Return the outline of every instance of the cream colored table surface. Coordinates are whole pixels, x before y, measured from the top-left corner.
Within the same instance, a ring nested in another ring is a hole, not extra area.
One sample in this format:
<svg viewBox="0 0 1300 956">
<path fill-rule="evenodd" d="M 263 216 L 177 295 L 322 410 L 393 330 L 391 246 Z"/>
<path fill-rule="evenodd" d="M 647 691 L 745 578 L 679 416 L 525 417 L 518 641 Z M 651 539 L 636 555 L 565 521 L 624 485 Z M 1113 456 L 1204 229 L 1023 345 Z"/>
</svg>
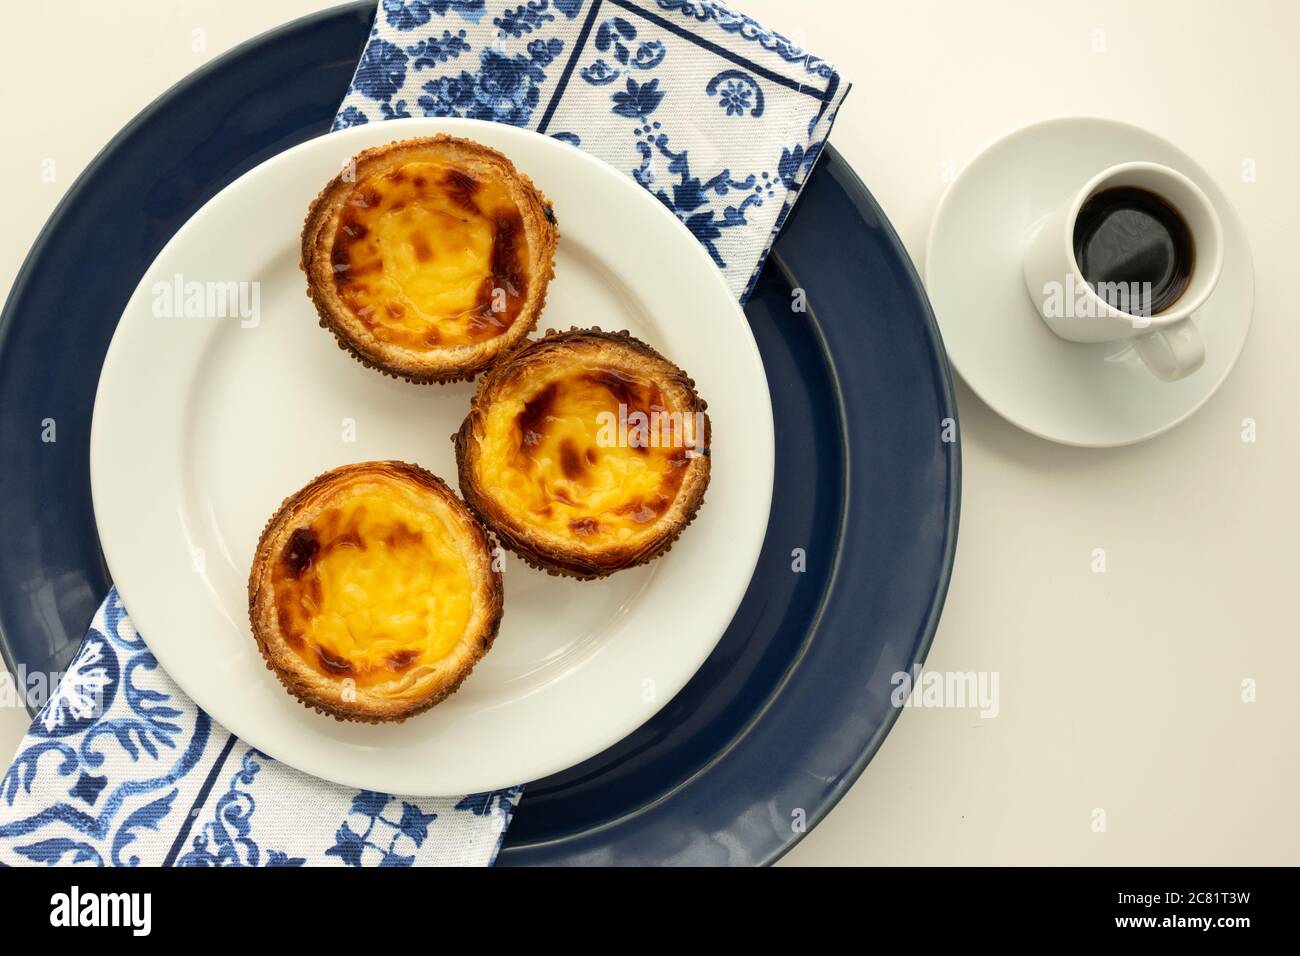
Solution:
<svg viewBox="0 0 1300 956">
<path fill-rule="evenodd" d="M 1300 66 L 1300 4 L 1281 0 L 1022 2 L 861 2 L 857 0 L 734 0 L 735 5 L 829 59 L 855 84 L 831 137 L 886 210 L 918 264 L 932 213 L 949 176 L 998 135 L 1029 121 L 1058 114 L 1096 114 L 1147 126 L 1183 147 L 1218 178 L 1246 222 L 1256 260 L 1257 298 L 1252 336 L 1233 375 L 1207 407 L 1172 433 L 1138 447 L 1100 452 L 1059 447 L 1017 432 L 958 384 L 965 486 L 956 570 L 929 666 L 932 670 L 998 672 L 1001 712 L 990 720 L 971 710 L 906 710 L 868 770 L 836 809 L 785 859 L 788 864 L 1157 864 L 1300 863 L 1300 633 L 1296 597 L 1300 582 L 1300 306 L 1285 284 L 1300 275 Z M 0 166 L 7 192 L 0 246 L 0 287 L 7 289 L 43 223 L 82 168 L 123 124 L 176 80 L 245 38 L 328 4 L 307 0 L 67 0 L 6 5 L 0 40 L 0 87 L 7 91 Z M 0 710 L 0 752 L 12 753 L 28 720 L 22 710 Z M 1106 549 L 1106 573 L 1091 570 L 1095 548 Z M 1242 442 L 1242 422 L 1255 420 L 1258 440 Z M 1242 700 L 1247 680 L 1255 682 L 1255 702 Z M 1105 811 L 1105 832 L 1094 830 L 1097 808 Z M 42 180 L 52 160 L 56 181 Z"/>
</svg>

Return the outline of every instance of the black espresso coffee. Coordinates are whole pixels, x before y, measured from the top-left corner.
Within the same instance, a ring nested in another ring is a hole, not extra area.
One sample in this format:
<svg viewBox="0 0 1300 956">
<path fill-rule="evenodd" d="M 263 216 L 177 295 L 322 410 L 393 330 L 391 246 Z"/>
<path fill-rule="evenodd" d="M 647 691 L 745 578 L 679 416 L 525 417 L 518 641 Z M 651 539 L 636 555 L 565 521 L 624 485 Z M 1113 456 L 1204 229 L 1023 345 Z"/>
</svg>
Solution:
<svg viewBox="0 0 1300 956">
<path fill-rule="evenodd" d="M 1189 229 L 1177 210 L 1155 193 L 1136 187 L 1115 187 L 1101 191 L 1084 202 L 1078 214 L 1073 232 L 1073 251 L 1079 269 L 1087 283 L 1113 307 L 1134 314 L 1148 315 L 1163 312 L 1175 303 L 1189 283 L 1194 263 L 1194 243 Z"/>
</svg>

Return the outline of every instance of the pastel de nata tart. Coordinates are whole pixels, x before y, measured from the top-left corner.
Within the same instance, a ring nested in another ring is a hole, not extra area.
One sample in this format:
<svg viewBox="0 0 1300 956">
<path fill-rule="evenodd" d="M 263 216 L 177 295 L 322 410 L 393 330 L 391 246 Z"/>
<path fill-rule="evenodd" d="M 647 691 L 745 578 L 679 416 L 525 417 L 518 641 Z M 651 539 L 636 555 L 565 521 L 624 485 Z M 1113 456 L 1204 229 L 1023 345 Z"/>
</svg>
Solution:
<svg viewBox="0 0 1300 956">
<path fill-rule="evenodd" d="M 414 382 L 446 382 L 471 378 L 521 341 L 534 326 L 544 304 L 558 238 L 556 218 L 548 200 L 502 153 L 465 139 L 442 135 L 401 141 L 363 151 L 315 198 L 303 227 L 301 264 L 321 323 L 362 364 Z"/>
<path fill-rule="evenodd" d="M 667 551 L 699 510 L 710 476 L 710 421 L 692 380 L 667 358 L 626 333 L 606 333 L 597 328 L 549 334 L 511 354 L 484 377 L 455 441 L 461 492 L 469 506 L 502 543 L 533 565 L 556 574 L 591 580 L 650 561 Z"/>
<path fill-rule="evenodd" d="M 256 550 L 249 581 L 249 612 L 254 636 L 268 666 L 291 693 L 308 706 L 340 719 L 373 722 L 400 720 L 426 710 L 452 694 L 490 648 L 498 631 L 503 605 L 502 577 L 493 567 L 489 541 L 480 525 L 441 479 L 414 465 L 395 460 L 348 465 L 323 474 L 285 501 L 266 526 Z"/>
</svg>

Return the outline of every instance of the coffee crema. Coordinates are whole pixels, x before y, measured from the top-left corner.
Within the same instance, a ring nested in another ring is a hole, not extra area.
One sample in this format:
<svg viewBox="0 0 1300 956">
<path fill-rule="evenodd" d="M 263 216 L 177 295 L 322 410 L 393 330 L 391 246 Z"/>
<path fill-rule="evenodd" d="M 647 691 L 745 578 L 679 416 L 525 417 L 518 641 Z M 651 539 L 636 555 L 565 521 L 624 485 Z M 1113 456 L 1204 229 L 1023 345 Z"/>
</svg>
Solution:
<svg viewBox="0 0 1300 956">
<path fill-rule="evenodd" d="M 1122 186 L 1102 190 L 1084 202 L 1076 218 L 1073 235 L 1073 251 L 1078 268 L 1089 286 L 1108 304 L 1129 314 L 1155 315 L 1173 306 L 1188 286 L 1193 271 L 1195 254 L 1191 231 L 1177 210 L 1156 193 L 1137 187 Z"/>
</svg>

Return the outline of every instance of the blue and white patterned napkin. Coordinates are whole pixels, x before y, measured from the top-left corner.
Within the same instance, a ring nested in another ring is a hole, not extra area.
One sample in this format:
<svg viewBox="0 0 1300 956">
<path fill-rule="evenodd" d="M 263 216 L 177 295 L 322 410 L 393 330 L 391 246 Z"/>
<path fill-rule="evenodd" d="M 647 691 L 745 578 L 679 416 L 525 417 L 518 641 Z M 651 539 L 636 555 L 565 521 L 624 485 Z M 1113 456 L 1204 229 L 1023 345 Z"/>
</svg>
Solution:
<svg viewBox="0 0 1300 956">
<path fill-rule="evenodd" d="M 702 0 L 529 0 L 521 5 L 483 0 L 381 0 L 368 44 L 333 128 L 412 115 L 469 117 L 512 123 L 568 141 L 625 171 L 675 213 L 704 246 L 743 301 L 823 144 L 848 88 L 830 65 L 743 15 Z M 272 761 L 229 733 L 189 700 L 159 667 L 113 590 L 102 605 L 68 670 L 31 726 L 0 786 L 0 864 L 166 865 L 170 866 L 415 865 L 488 865 L 494 860 L 523 788 L 457 798 L 405 798 L 336 786 Z"/>
<path fill-rule="evenodd" d="M 157 664 L 113 589 L 101 606 L 75 658 L 31 726 L 0 785 L 0 863 L 11 865 L 192 866 L 349 866 L 488 865 L 494 860 L 522 788 L 457 798 L 403 798 L 339 786 L 302 773 L 262 755 L 220 726 L 187 698 Z"/>
<path fill-rule="evenodd" d="M 521 4 L 483 0 L 381 0 L 371 36 L 334 128 L 408 116 L 468 117 L 510 123 L 564 140 L 626 172 L 676 214 L 707 249 L 738 298 L 747 299 L 773 241 L 820 152 L 848 88 L 831 65 L 751 19 L 709 0 L 529 0 Z"/>
</svg>

